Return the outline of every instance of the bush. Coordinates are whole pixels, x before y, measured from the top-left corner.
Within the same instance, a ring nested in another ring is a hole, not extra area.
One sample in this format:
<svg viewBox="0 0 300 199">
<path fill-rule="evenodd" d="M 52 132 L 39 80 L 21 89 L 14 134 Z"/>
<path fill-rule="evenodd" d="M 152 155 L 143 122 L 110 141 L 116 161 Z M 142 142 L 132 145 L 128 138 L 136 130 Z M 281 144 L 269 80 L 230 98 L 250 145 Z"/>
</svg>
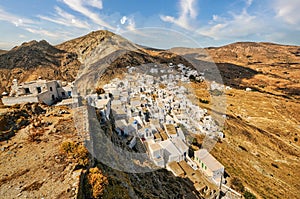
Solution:
<svg viewBox="0 0 300 199">
<path fill-rule="evenodd" d="M 74 153 L 75 147 L 75 143 L 71 141 L 66 141 L 62 143 L 60 149 L 61 147 L 61 151 L 64 153 L 69 154 L 67 155 Z"/>
<path fill-rule="evenodd" d="M 243 195 L 245 198 L 246 199 L 256 199 L 256 196 L 250 192 L 249 191 L 245 191 Z"/>
<path fill-rule="evenodd" d="M 90 184 L 91 190 L 91 194 L 93 198 L 98 198 L 103 195 L 104 189 L 107 184 L 108 184 L 108 180 L 106 176 L 104 176 L 102 172 L 96 167 L 94 168 L 89 169 L 89 172 L 87 177 L 88 181 L 89 186 Z"/>
<path fill-rule="evenodd" d="M 76 162 L 77 162 L 79 166 L 81 166 L 85 167 L 88 165 L 89 161 L 89 153 L 85 146 L 82 146 L 84 145 L 77 143 L 72 142 L 74 141 L 66 141 L 62 143 L 60 148 L 61 152 L 65 154 L 66 156 L 70 157 Z"/>
<path fill-rule="evenodd" d="M 233 177 L 231 181 L 231 188 L 235 189 L 236 190 L 241 193 L 242 193 L 246 190 L 245 189 L 244 185 L 243 185 L 241 180 L 239 178 L 235 177 Z"/>
</svg>

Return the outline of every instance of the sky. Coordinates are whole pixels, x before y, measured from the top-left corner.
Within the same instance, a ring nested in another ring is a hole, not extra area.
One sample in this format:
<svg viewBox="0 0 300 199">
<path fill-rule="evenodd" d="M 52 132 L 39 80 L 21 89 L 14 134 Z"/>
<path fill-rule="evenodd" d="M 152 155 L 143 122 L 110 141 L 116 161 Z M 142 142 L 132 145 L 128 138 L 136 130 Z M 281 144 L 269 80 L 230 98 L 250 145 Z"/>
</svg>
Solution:
<svg viewBox="0 0 300 199">
<path fill-rule="evenodd" d="M 0 49 L 8 50 L 27 41 L 45 39 L 54 46 L 64 41 L 84 35 L 92 31 L 104 29 L 121 35 L 136 43 L 143 45 L 160 48 L 167 48 L 179 46 L 190 47 L 199 47 L 220 46 L 235 42 L 242 41 L 272 42 L 281 44 L 300 45 L 300 0 L 294 0 L 25 0 L 0 0 Z"/>
</svg>

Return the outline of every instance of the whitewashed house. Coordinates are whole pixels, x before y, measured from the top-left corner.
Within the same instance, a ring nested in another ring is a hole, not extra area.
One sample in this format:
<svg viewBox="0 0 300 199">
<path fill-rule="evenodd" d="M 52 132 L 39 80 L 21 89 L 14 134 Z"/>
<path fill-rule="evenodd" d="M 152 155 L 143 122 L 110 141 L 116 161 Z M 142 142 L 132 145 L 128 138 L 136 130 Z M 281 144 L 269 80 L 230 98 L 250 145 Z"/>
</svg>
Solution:
<svg viewBox="0 0 300 199">
<path fill-rule="evenodd" d="M 165 165 L 164 156 L 164 151 L 160 144 L 153 142 L 149 142 L 148 145 L 150 157 L 154 162 L 157 166 L 162 167 L 166 166 Z"/>
<path fill-rule="evenodd" d="M 166 164 L 173 161 L 179 162 L 183 160 L 184 160 L 183 154 L 181 154 L 179 150 L 178 150 L 174 144 L 175 143 L 172 143 L 170 139 L 169 139 L 159 142 L 160 145 L 163 149 L 164 158 L 165 164 Z"/>
<path fill-rule="evenodd" d="M 127 120 L 121 119 L 123 120 L 116 120 L 115 123 L 115 127 L 117 128 L 115 128 L 119 136 L 120 135 L 133 135 L 136 130 L 136 129 L 132 124 L 128 124 L 126 121 Z"/>
<path fill-rule="evenodd" d="M 153 129 L 149 126 L 142 128 L 138 130 L 139 137 L 144 140 L 154 140 L 154 136 L 153 131 L 155 129 Z"/>
<path fill-rule="evenodd" d="M 222 177 L 224 173 L 224 166 L 217 160 L 205 149 L 201 149 L 194 152 L 194 160 L 197 164 L 200 170 L 213 180 L 217 185 L 219 185 L 221 181 Z"/>
<path fill-rule="evenodd" d="M 176 147 L 180 153 L 181 154 L 181 158 L 183 159 L 187 156 L 189 148 L 183 141 L 180 137 L 176 137 L 170 140 L 172 141 L 172 142 Z"/>
<path fill-rule="evenodd" d="M 73 87 L 69 85 L 65 87 L 65 90 L 62 86 L 60 81 L 54 80 L 50 81 L 39 79 L 35 81 L 20 83 L 22 84 L 18 84 L 18 81 L 14 78 L 13 82 L 9 96 L 3 96 L 2 101 L 4 105 L 11 105 L 25 103 L 44 103 L 48 105 L 51 105 L 55 103 L 60 100 L 68 98 L 72 96 Z"/>
</svg>

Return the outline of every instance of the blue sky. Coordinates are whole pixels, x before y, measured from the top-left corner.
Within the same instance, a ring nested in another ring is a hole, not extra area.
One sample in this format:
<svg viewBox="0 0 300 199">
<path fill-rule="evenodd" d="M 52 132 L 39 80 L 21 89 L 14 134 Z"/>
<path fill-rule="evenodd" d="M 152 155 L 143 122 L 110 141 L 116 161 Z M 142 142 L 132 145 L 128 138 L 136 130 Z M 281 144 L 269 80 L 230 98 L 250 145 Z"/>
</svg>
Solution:
<svg viewBox="0 0 300 199">
<path fill-rule="evenodd" d="M 239 41 L 264 41 L 295 45 L 300 45 L 300 0 L 294 0 L 29 0 L 28 0 L 0 0 L 0 49 L 9 49 L 26 41 L 44 39 L 54 45 L 88 33 L 94 30 L 105 29 L 122 35 L 135 42 L 153 47 L 166 48 L 177 46 L 196 47 L 218 46 Z"/>
</svg>

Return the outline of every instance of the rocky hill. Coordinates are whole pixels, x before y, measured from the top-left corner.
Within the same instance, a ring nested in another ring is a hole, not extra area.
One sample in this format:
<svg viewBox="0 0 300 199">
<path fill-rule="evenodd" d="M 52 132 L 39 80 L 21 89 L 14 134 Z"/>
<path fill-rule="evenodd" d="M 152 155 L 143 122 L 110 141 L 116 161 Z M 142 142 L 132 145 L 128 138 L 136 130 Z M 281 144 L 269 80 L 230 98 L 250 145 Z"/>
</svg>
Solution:
<svg viewBox="0 0 300 199">
<path fill-rule="evenodd" d="M 8 51 L 4 50 L 0 50 L 0 55 L 3 54 L 4 54 Z"/>
<path fill-rule="evenodd" d="M 246 42 L 244 43 L 236 43 L 217 48 L 211 48 L 207 49 L 209 53 L 215 62 L 218 63 L 220 69 L 224 74 L 224 83 L 236 87 L 251 87 L 262 92 L 270 93 L 276 95 L 283 95 L 288 98 L 291 97 L 295 97 L 299 99 L 300 95 L 300 46 L 290 46 L 267 43 L 254 43 Z M 239 70 L 240 74 L 232 74 L 237 70 Z"/>
<path fill-rule="evenodd" d="M 63 80 L 70 81 L 74 80 L 77 71 L 81 63 L 77 60 L 77 55 L 59 49 L 51 45 L 44 40 L 39 42 L 35 41 L 28 42 L 16 47 L 9 51 L 4 54 L 0 55 L 0 69 L 1 73 L 0 77 L 1 81 L 0 86 L 0 90 L 1 92 L 9 90 L 12 80 L 16 78 L 21 82 L 35 80 L 40 76 L 46 79 L 59 79 Z"/>
</svg>

